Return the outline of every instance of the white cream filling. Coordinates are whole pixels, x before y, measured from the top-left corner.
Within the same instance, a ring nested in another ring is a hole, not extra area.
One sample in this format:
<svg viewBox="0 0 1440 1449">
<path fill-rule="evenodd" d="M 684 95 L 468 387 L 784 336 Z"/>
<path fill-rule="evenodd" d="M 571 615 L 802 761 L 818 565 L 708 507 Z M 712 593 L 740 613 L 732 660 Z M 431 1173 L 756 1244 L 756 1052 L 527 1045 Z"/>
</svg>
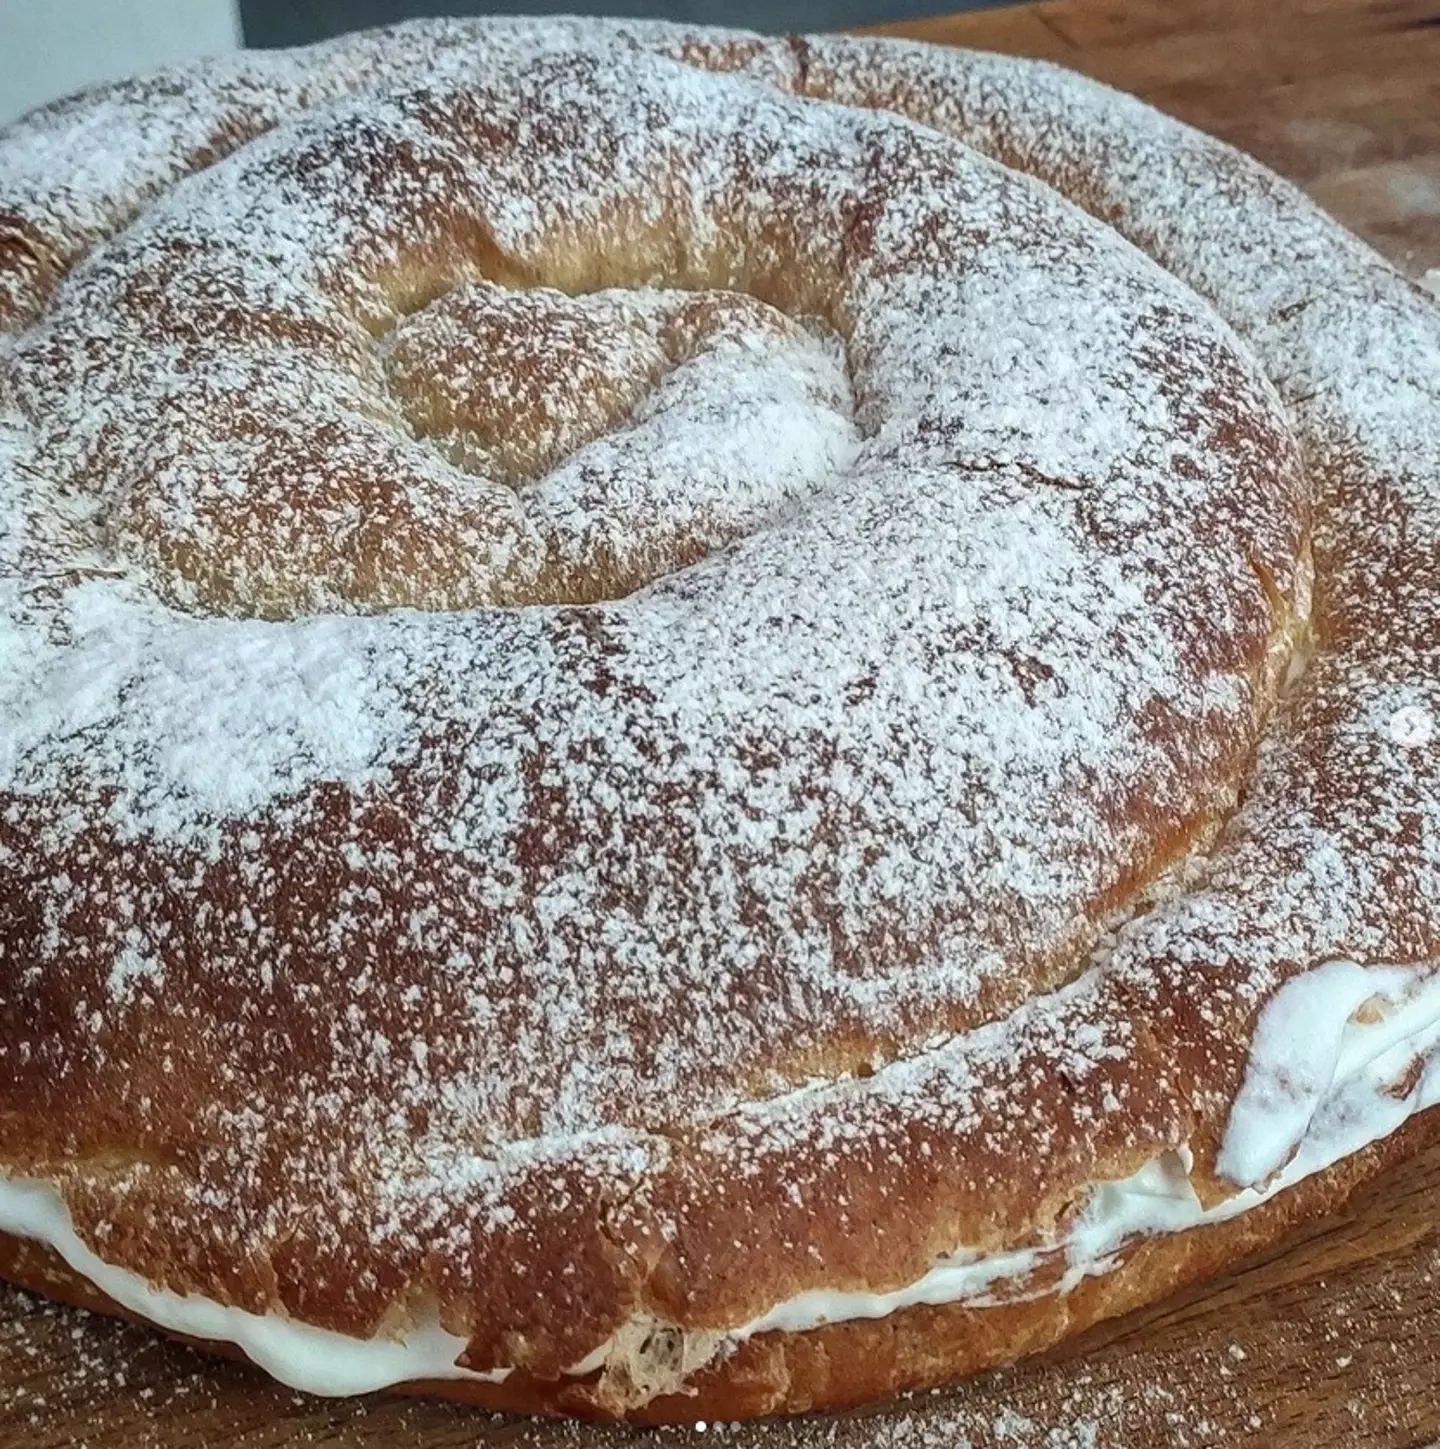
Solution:
<svg viewBox="0 0 1440 1449">
<path fill-rule="evenodd" d="M 404 1339 L 359 1339 L 273 1314 L 261 1315 L 194 1295 L 181 1295 L 153 1285 L 139 1275 L 104 1262 L 76 1234 L 63 1201 L 50 1184 L 31 1180 L 0 1180 L 0 1231 L 48 1244 L 71 1267 L 131 1313 L 168 1330 L 196 1338 L 234 1344 L 270 1376 L 294 1388 L 329 1396 L 355 1395 L 409 1380 L 468 1378 L 501 1381 L 508 1371 L 481 1374 L 459 1367 L 455 1361 L 466 1347 L 466 1339 L 446 1332 L 437 1322 L 414 1327 Z"/>
<path fill-rule="evenodd" d="M 892 1292 L 813 1291 L 788 1299 L 725 1335 L 733 1343 L 766 1331 L 805 1331 L 827 1323 L 883 1317 L 906 1307 L 961 1302 L 980 1306 L 1072 1289 L 1080 1280 L 1115 1268 L 1121 1249 L 1139 1236 L 1173 1233 L 1232 1218 L 1397 1130 L 1414 1113 L 1440 1103 L 1440 979 L 1417 967 L 1370 967 L 1336 960 L 1289 981 L 1267 1005 L 1257 1026 L 1244 1083 L 1232 1110 L 1217 1168 L 1243 1190 L 1215 1207 L 1203 1208 L 1188 1178 L 1191 1156 L 1184 1144 L 1152 1160 L 1129 1178 L 1095 1184 L 1062 1239 L 1048 1245 L 996 1253 L 958 1252 L 941 1259 L 917 1281 Z M 0 1178 L 0 1231 L 48 1244 L 75 1270 L 136 1316 L 190 1337 L 232 1343 L 274 1378 L 292 1387 L 320 1395 L 349 1395 L 421 1379 L 504 1380 L 509 1369 L 478 1373 L 455 1364 L 466 1342 L 434 1323 L 413 1327 L 404 1338 L 358 1339 L 275 1315 L 263 1315 L 155 1287 L 140 1276 L 102 1261 L 77 1235 L 58 1192 L 45 1182 Z M 1062 1279 L 1027 1292 L 1026 1280 L 1044 1263 L 1063 1253 Z M 605 1343 L 570 1371 L 580 1375 L 602 1367 L 610 1345 Z"/>
<path fill-rule="evenodd" d="M 1234 1103 L 1217 1167 L 1244 1190 L 1206 1210 L 1188 1179 L 1192 1157 L 1185 1144 L 1150 1161 L 1128 1178 L 1095 1184 L 1061 1242 L 1024 1250 L 947 1256 L 907 1287 L 881 1294 L 817 1290 L 781 1303 L 732 1334 L 736 1340 L 769 1330 L 802 1331 L 827 1323 L 885 1316 L 902 1308 L 964 1301 L 979 1307 L 1026 1297 L 1023 1281 L 1060 1249 L 1066 1268 L 1058 1285 L 1048 1281 L 1039 1293 L 1068 1292 L 1086 1277 L 1111 1271 L 1122 1248 L 1136 1237 L 1174 1233 L 1232 1218 L 1397 1130 L 1411 1115 L 1440 1101 L 1440 981 L 1412 968 L 1364 967 L 1349 962 L 1330 962 L 1288 982 L 1268 1003 L 1257 1025 L 1244 1083 Z M 1419 1057 L 1425 1068 L 1406 1096 L 1389 1091 Z M 1368 1004 L 1374 1020 L 1355 1018 Z M 991 1292 L 1001 1282 L 1011 1286 L 1003 1293 Z"/>
</svg>

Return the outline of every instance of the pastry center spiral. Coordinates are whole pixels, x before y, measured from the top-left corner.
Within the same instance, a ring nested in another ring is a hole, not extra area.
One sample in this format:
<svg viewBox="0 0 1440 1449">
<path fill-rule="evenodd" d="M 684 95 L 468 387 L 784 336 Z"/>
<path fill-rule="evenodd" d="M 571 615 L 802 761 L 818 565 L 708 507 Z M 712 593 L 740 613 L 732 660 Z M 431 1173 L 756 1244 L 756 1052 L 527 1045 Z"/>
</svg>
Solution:
<svg viewBox="0 0 1440 1449">
<path fill-rule="evenodd" d="M 1093 269 L 1094 239 L 1078 234 L 1049 261 L 1035 251 L 1032 218 L 998 173 L 970 167 L 948 147 L 894 126 L 840 125 L 821 107 L 782 113 L 757 89 L 724 106 L 682 66 L 658 63 L 642 89 L 572 56 L 538 63 L 522 90 L 436 87 L 328 109 L 302 137 L 277 134 L 180 187 L 69 276 L 39 325 L 18 337 L 9 374 L 21 411 L 42 421 L 37 446 L 57 491 L 94 501 L 97 553 L 122 566 L 164 605 L 190 615 L 266 618 L 616 601 L 764 534 L 809 554 L 877 509 L 884 540 L 937 489 L 977 550 L 992 520 L 1067 536 L 1027 563 L 1026 610 L 1040 609 L 1041 565 L 1067 578 L 1074 539 L 1115 568 L 1139 516 L 1165 515 L 1204 561 L 1220 536 L 1287 592 L 1301 538 L 1292 441 L 1229 349 L 1155 298 L 1156 279 L 1135 264 Z M 1225 640 L 1206 651 L 1207 669 L 1266 645 L 1277 624 L 1247 565 L 1235 601 L 1207 606 Z M 1200 606 L 1196 583 L 1147 603 L 1159 619 Z M 1235 449 L 1280 460 L 1273 470 L 1233 469 Z M 1223 417 L 1195 404 L 1216 386 L 1228 400 Z M 972 647 L 1011 649 L 1003 633 Z M 673 119 L 657 131 L 652 101 Z"/>
<path fill-rule="evenodd" d="M 543 558 L 525 602 L 591 602 L 622 596 L 725 545 L 842 472 L 854 448 L 849 390 L 839 346 L 757 299 L 739 292 L 606 289 L 574 296 L 550 288 L 512 289 L 483 281 L 458 287 L 400 321 L 381 346 L 387 381 L 416 437 L 427 440 L 450 466 L 472 479 L 514 490 L 525 533 Z"/>
</svg>

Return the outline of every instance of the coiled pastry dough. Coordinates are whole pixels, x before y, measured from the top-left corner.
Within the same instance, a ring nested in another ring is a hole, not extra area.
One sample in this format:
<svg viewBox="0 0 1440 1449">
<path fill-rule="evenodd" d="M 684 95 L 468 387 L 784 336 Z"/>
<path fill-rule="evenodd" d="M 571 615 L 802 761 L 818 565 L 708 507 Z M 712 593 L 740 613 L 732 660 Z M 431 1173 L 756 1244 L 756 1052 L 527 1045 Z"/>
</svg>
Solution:
<svg viewBox="0 0 1440 1449">
<path fill-rule="evenodd" d="M 1440 315 L 1433 303 L 1258 165 L 1122 96 L 1035 63 L 859 39 L 780 40 L 652 25 L 480 21 L 411 25 L 293 53 L 245 55 L 73 97 L 0 132 L 0 980 L 0 1166 L 9 1276 L 247 1347 L 280 1316 L 344 1340 L 440 1341 L 443 1388 L 497 1406 L 656 1418 L 731 1417 L 851 1402 L 996 1363 L 1161 1292 L 1328 1203 L 1409 1141 L 1396 1122 L 1426 1104 L 1427 1037 L 1385 1089 L 1406 1109 L 1293 1192 L 1259 1200 L 1322 1111 L 1253 1047 L 1320 1028 L 1292 1010 L 1256 1034 L 1266 1002 L 1329 962 L 1384 968 L 1368 1018 L 1411 1021 L 1429 986 L 1440 914 L 1434 753 L 1415 744 L 1435 704 Z M 1129 1237 L 1077 1267 L 1075 1231 L 1100 1189 L 1160 1164 L 1198 1204 L 1258 1203 L 1228 1225 Z M 1236 1117 L 1284 1128 L 1279 1152 L 1225 1150 L 1230 1109 L 1249 1079 L 1283 1099 Z M 984 1282 L 934 1297 L 935 1267 L 976 1263 Z M 436 1377 L 433 1353 L 375 1381 Z"/>
</svg>

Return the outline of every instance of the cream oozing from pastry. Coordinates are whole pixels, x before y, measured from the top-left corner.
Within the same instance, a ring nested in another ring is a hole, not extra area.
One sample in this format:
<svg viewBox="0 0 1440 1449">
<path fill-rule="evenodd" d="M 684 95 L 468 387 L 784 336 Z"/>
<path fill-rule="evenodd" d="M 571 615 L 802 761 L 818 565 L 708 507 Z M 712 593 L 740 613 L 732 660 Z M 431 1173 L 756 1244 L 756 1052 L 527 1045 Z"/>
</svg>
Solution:
<svg viewBox="0 0 1440 1449">
<path fill-rule="evenodd" d="M 1440 1104 L 1440 977 L 1427 967 L 1367 967 L 1333 960 L 1290 981 L 1268 1003 L 1257 1023 L 1245 1079 L 1232 1110 L 1216 1168 L 1241 1190 L 1207 1209 L 1188 1178 L 1192 1155 L 1183 1143 L 1151 1160 L 1130 1177 L 1095 1184 L 1064 1236 L 1051 1243 L 1000 1252 L 955 1252 L 910 1284 L 890 1292 L 811 1291 L 786 1300 L 723 1336 L 721 1346 L 771 1331 L 803 1332 L 828 1323 L 878 1318 L 911 1306 L 962 1302 L 979 1307 L 1073 1289 L 1083 1279 L 1113 1270 L 1126 1247 L 1143 1236 L 1175 1233 L 1233 1218 L 1394 1132 L 1418 1111 Z M 467 1342 L 434 1321 L 413 1325 L 404 1337 L 360 1339 L 277 1315 L 259 1315 L 196 1295 L 180 1295 L 104 1261 L 76 1234 L 61 1196 L 49 1182 L 0 1179 L 0 1231 L 43 1243 L 128 1312 L 180 1335 L 234 1344 L 267 1373 L 290 1387 L 326 1396 L 348 1395 L 424 1379 L 504 1380 L 511 1370 L 475 1371 L 456 1364 Z M 610 1345 L 606 1343 L 569 1371 L 579 1376 L 602 1367 Z M 1026 1286 L 1038 1269 L 1061 1261 L 1059 1283 L 1051 1274 L 1040 1289 Z"/>
<path fill-rule="evenodd" d="M 437 1322 L 413 1325 L 405 1337 L 360 1339 L 274 1314 L 257 1314 L 194 1294 L 181 1295 L 148 1282 L 144 1277 L 103 1261 L 76 1233 L 66 1206 L 52 1185 L 35 1179 L 0 1180 L 0 1231 L 48 1245 L 72 1268 L 130 1313 L 172 1332 L 199 1339 L 234 1344 L 270 1376 L 292 1387 L 327 1396 L 357 1394 L 412 1380 L 470 1378 L 501 1382 L 509 1371 L 478 1373 L 456 1365 L 467 1340 L 444 1330 Z"/>
<path fill-rule="evenodd" d="M 1193 1158 L 1184 1143 L 1150 1160 L 1130 1177 L 1095 1184 L 1062 1241 L 1000 1253 L 949 1255 L 909 1286 L 887 1293 L 811 1292 L 779 1304 L 732 1335 L 738 1339 L 768 1330 L 801 1331 L 829 1322 L 881 1317 L 905 1307 L 960 1302 L 981 1306 L 1035 1296 L 1023 1282 L 1063 1250 L 1064 1276 L 1041 1291 L 1067 1293 L 1082 1280 L 1114 1269 L 1124 1248 L 1142 1236 L 1170 1234 L 1231 1219 L 1398 1130 L 1416 1112 L 1440 1103 L 1440 981 L 1428 968 L 1370 967 L 1334 960 L 1289 981 L 1268 1003 L 1257 1024 L 1244 1082 L 1233 1106 L 1217 1169 L 1242 1189 L 1216 1205 L 1204 1207 L 1188 1177 Z M 1421 1068 L 1414 1082 L 1406 1080 L 1417 1062 Z"/>
</svg>

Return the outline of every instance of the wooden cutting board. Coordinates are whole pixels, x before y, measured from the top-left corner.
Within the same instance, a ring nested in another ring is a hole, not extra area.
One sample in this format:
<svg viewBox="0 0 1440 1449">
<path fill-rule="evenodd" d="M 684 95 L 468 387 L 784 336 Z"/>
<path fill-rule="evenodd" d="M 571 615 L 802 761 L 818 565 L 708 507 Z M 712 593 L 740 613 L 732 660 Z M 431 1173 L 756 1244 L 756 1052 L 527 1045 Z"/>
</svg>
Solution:
<svg viewBox="0 0 1440 1449">
<path fill-rule="evenodd" d="M 0 1449 L 199 1449 L 203 1446 L 476 1449 L 676 1449 L 1189 1449 L 1264 1441 L 1275 1449 L 1414 1449 L 1440 1441 L 1440 1158 L 1439 1147 L 1363 1192 L 1343 1216 L 1311 1228 L 1228 1277 L 1155 1309 L 1100 1327 L 1056 1354 L 941 1394 L 921 1396 L 864 1416 L 792 1424 L 647 1433 L 514 1423 L 446 1406 L 388 1398 L 328 1403 L 295 1395 L 244 1369 L 210 1362 L 142 1330 L 47 1306 L 0 1286 Z M 1048 3 L 892 26 L 893 33 L 1050 57 L 1126 88 L 1246 148 L 1297 181 L 1414 276 L 1440 266 L 1440 0 L 1052 0 Z"/>
</svg>

